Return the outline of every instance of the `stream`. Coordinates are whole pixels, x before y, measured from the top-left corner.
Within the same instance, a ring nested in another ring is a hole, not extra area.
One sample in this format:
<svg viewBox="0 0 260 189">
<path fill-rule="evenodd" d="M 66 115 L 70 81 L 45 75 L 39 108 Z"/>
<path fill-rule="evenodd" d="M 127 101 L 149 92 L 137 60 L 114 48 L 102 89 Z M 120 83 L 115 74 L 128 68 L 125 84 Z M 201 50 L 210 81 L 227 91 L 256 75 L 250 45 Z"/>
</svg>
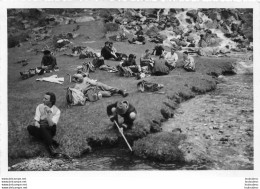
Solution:
<svg viewBox="0 0 260 189">
<path fill-rule="evenodd" d="M 163 130 L 168 132 L 177 127 L 184 129 L 188 128 L 190 132 L 204 136 L 204 132 L 211 137 L 211 147 L 218 149 L 218 154 L 212 154 L 212 156 L 218 156 L 214 164 L 205 165 L 187 164 L 160 163 L 153 161 L 139 158 L 131 154 L 127 147 L 123 149 L 119 148 L 106 149 L 98 150 L 82 158 L 77 160 L 76 170 L 161 170 L 203 170 L 226 169 L 252 169 L 253 165 L 253 156 L 245 153 L 245 149 L 254 142 L 252 137 L 247 139 L 248 136 L 244 133 L 243 127 L 253 127 L 253 123 L 247 121 L 254 118 L 252 113 L 253 105 L 253 74 L 236 74 L 238 75 L 224 77 L 224 82 L 219 84 L 216 90 L 207 94 L 197 96 L 193 99 L 182 103 L 179 109 L 179 114 L 175 118 L 170 120 L 163 125 Z M 225 133 L 231 135 L 230 146 L 221 143 L 217 138 L 221 134 L 209 128 L 216 127 L 216 124 L 222 125 L 221 127 Z M 227 155 L 226 149 L 234 150 L 236 152 L 232 155 Z M 225 128 L 225 126 L 230 124 L 236 125 L 238 126 L 231 129 L 229 127 Z M 237 112 L 249 111 L 245 114 Z M 184 119 L 186 115 L 190 115 L 188 119 Z M 237 163 L 238 160 L 241 156 L 240 163 Z M 196 111 L 196 113 L 192 113 L 192 109 Z M 227 121 L 225 120 L 236 120 L 234 121 Z M 242 121 L 246 124 L 241 124 Z M 200 126 L 205 124 L 205 127 Z M 204 114 L 204 120 L 202 114 Z M 190 128 L 194 130 L 192 132 Z M 237 146 L 231 144 L 237 144 Z"/>
</svg>

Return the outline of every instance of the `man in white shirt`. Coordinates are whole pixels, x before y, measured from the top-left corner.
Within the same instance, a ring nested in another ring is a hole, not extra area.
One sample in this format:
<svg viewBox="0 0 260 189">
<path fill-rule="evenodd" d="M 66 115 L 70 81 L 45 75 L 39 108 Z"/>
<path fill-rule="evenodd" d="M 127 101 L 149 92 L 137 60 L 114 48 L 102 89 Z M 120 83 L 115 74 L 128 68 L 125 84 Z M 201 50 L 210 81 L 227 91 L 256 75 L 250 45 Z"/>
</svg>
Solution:
<svg viewBox="0 0 260 189">
<path fill-rule="evenodd" d="M 171 48 L 171 52 L 166 53 L 165 57 L 166 63 L 166 64 L 170 69 L 171 70 L 175 68 L 176 67 L 176 63 L 178 59 L 178 54 L 177 56 L 176 50 L 175 48 Z"/>
<path fill-rule="evenodd" d="M 54 140 L 53 139 L 56 133 L 56 126 L 58 123 L 60 116 L 60 110 L 55 106 L 56 98 L 55 94 L 51 92 L 47 92 L 44 96 L 43 101 L 43 103 L 37 106 L 34 119 L 35 120 L 34 125 L 29 125 L 27 128 L 29 134 L 43 141 L 47 146 L 52 156 L 54 153 L 54 147 L 58 147 L 59 144 Z"/>
<path fill-rule="evenodd" d="M 186 52 L 183 52 L 183 59 L 184 69 L 189 72 L 194 72 L 195 70 L 195 63 L 194 58 L 188 55 L 188 52 L 184 51 Z"/>
</svg>

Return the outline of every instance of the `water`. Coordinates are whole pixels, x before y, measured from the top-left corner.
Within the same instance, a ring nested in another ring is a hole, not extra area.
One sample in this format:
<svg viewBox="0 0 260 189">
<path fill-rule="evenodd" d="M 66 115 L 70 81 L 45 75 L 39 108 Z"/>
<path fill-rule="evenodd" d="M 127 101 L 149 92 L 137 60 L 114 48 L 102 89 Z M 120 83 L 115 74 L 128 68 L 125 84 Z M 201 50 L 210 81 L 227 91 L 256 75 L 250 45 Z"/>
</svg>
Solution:
<svg viewBox="0 0 260 189">
<path fill-rule="evenodd" d="M 98 150 L 90 154 L 89 154 L 82 158 L 77 160 L 77 164 L 75 167 L 76 170 L 80 170 L 84 171 L 89 170 L 203 170 L 207 169 L 207 165 L 197 165 L 187 164 L 161 163 L 154 161 L 146 159 L 140 158 L 132 154 L 128 149 L 118 148 L 113 148 L 111 149 L 106 149 Z"/>
</svg>

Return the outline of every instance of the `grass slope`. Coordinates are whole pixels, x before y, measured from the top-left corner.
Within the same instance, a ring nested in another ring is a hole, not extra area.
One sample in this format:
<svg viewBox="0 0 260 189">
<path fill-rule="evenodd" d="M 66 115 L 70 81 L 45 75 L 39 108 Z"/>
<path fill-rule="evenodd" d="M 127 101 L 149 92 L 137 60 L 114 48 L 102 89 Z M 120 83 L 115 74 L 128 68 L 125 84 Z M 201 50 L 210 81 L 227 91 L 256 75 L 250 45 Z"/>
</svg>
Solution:
<svg viewBox="0 0 260 189">
<path fill-rule="evenodd" d="M 71 85 L 66 74 L 71 74 L 75 73 L 76 67 L 82 64 L 83 60 L 61 55 L 65 52 L 61 52 L 55 53 L 60 71 L 43 75 L 48 76 L 56 74 L 60 77 L 65 77 L 65 81 L 63 85 L 45 82 L 38 82 L 35 79 L 41 76 L 35 76 L 26 80 L 21 80 L 19 72 L 29 68 L 33 68 L 40 65 L 42 55 L 27 51 L 32 48 L 36 49 L 42 47 L 48 41 L 43 41 L 34 46 L 29 43 L 24 43 L 23 46 L 9 49 L 8 54 L 8 142 L 9 151 L 8 154 L 10 158 L 32 157 L 42 154 L 45 149 L 41 143 L 37 142 L 28 135 L 26 128 L 32 122 L 34 115 L 36 106 L 40 103 L 45 92 L 50 91 L 54 92 L 57 97 L 57 101 L 56 105 L 60 108 L 62 113 L 55 138 L 61 143 L 61 147 L 64 152 L 72 156 L 79 156 L 85 151 L 90 148 L 89 144 L 108 145 L 112 145 L 120 142 L 120 136 L 115 130 L 110 128 L 113 125 L 109 122 L 106 112 L 106 106 L 111 103 L 124 99 L 120 96 L 115 96 L 103 99 L 94 103 L 89 103 L 84 106 L 75 106 L 67 110 L 65 100 L 65 88 Z M 134 130 L 125 134 L 130 138 L 134 139 L 142 137 L 149 133 L 152 120 L 161 120 L 163 116 L 159 113 L 162 108 L 172 111 L 179 102 L 214 89 L 217 85 L 214 79 L 208 75 L 213 73 L 220 74 L 231 68 L 232 59 L 217 59 L 199 58 L 195 57 L 197 64 L 197 72 L 193 73 L 188 73 L 181 69 L 175 69 L 169 76 L 155 77 L 150 77 L 145 80 L 164 84 L 165 95 L 138 93 L 136 85 L 139 81 L 132 78 L 123 78 L 114 73 L 110 73 L 98 70 L 90 75 L 90 77 L 115 87 L 126 89 L 131 94 L 125 99 L 130 101 L 136 108 L 138 112 L 138 116 Z M 106 40 L 104 37 L 103 27 L 101 22 L 90 22 L 86 23 L 81 23 L 80 30 L 76 31 L 82 36 L 73 40 L 74 45 L 88 46 L 95 49 L 100 49 Z M 146 45 L 135 45 L 121 42 L 117 42 L 113 45 L 120 52 L 128 54 L 133 53 L 137 55 L 137 61 L 145 49 L 152 49 L 154 44 L 148 42 Z M 58 26 L 53 29 L 52 34 L 57 35 L 60 33 L 72 32 L 76 25 L 68 25 Z M 29 65 L 23 67 L 15 62 L 29 57 Z M 117 65 L 119 62 L 109 61 L 105 62 L 109 65 Z M 82 43 L 86 41 L 96 41 L 93 43 Z M 87 40 L 85 36 L 90 36 Z"/>
</svg>

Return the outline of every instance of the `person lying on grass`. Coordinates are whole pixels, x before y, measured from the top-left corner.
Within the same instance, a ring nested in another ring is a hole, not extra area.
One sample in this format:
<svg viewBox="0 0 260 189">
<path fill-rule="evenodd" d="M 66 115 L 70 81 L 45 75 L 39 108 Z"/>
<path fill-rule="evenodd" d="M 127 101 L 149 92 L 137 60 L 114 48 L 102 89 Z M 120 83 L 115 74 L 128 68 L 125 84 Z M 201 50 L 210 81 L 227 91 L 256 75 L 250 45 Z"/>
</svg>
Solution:
<svg viewBox="0 0 260 189">
<path fill-rule="evenodd" d="M 115 94 L 119 94 L 123 96 L 124 97 L 128 96 L 128 93 L 124 90 L 113 87 L 89 78 L 90 77 L 84 77 L 80 74 L 74 74 L 72 78 L 72 81 L 76 82 L 74 88 L 80 91 L 85 95 L 87 94 L 88 90 L 94 87 L 99 91 L 97 92 L 103 96 L 101 97 L 109 97 Z"/>
<path fill-rule="evenodd" d="M 153 69 L 152 70 L 152 75 L 159 76 L 164 75 L 168 75 L 170 71 L 171 65 L 168 64 L 165 59 L 163 55 L 162 54 L 159 58 L 159 60 L 155 60 Z"/>
<path fill-rule="evenodd" d="M 134 76 L 139 73 L 141 72 L 141 67 L 138 65 L 137 64 L 135 58 L 136 60 L 136 56 L 134 54 L 130 54 L 127 60 L 125 60 L 118 65 L 117 68 L 119 71 L 120 75 L 125 76 L 129 74 L 131 74 L 128 76 Z"/>
<path fill-rule="evenodd" d="M 59 109 L 55 106 L 56 98 L 55 94 L 51 92 L 48 92 L 44 94 L 43 103 L 37 106 L 34 119 L 35 120 L 34 125 L 28 125 L 27 129 L 30 135 L 34 137 L 43 141 L 47 147 L 51 155 L 55 155 L 55 149 L 60 145 L 52 138 L 55 136 L 56 132 L 56 127 L 58 123 L 60 116 L 61 113 Z"/>
<path fill-rule="evenodd" d="M 175 68 L 176 67 L 176 63 L 178 59 L 178 54 L 177 56 L 176 50 L 175 48 L 171 48 L 171 52 L 166 53 L 165 58 L 166 61 L 170 67 L 171 70 Z"/>
<path fill-rule="evenodd" d="M 123 101 L 118 101 L 107 106 L 107 114 L 109 117 L 111 122 L 112 122 L 116 121 L 119 125 L 119 126 L 125 130 L 127 129 L 131 129 L 137 116 L 137 112 L 134 106 L 127 101 L 125 100 Z M 124 120 L 122 124 L 119 124 L 118 121 L 118 115 L 120 115 Z"/>
<path fill-rule="evenodd" d="M 189 56 L 188 52 L 186 51 L 184 52 L 183 53 L 183 62 L 184 66 L 183 67 L 186 71 L 191 72 L 195 72 L 195 62 L 193 57 Z"/>
<path fill-rule="evenodd" d="M 46 50 L 43 52 L 44 54 L 42 58 L 41 65 L 39 75 L 40 75 L 46 72 L 50 72 L 50 71 L 55 69 L 57 67 L 57 63 L 56 59 L 51 53 L 51 51 L 47 50 Z"/>
</svg>

